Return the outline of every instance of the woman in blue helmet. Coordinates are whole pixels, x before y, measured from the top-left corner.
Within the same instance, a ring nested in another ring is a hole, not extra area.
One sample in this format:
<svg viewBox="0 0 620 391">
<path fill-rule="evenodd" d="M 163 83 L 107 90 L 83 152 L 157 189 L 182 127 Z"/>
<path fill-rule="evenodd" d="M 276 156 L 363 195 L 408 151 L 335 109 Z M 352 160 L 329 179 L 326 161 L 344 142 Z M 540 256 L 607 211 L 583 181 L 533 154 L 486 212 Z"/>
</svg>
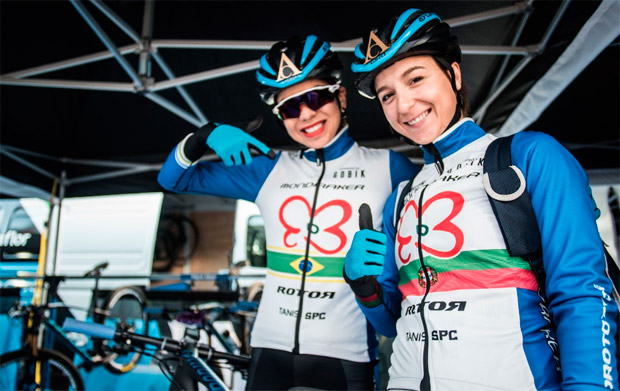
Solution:
<svg viewBox="0 0 620 391">
<path fill-rule="evenodd" d="M 407 159 L 393 151 L 362 148 L 350 137 L 345 115 L 347 93 L 341 83 L 342 66 L 336 53 L 330 51 L 330 44 L 311 35 L 302 39 L 296 37 L 274 44 L 269 52 L 262 56 L 256 76 L 260 98 L 268 104 L 291 138 L 302 146 L 299 151 L 273 154 L 267 146 L 239 129 L 228 125 L 207 125 L 189 135 L 175 147 L 160 171 L 159 182 L 164 188 L 176 192 L 198 193 L 249 200 L 258 204 L 264 220 L 267 249 L 267 275 L 257 316 L 251 335 L 252 359 L 247 386 L 251 390 L 269 390 L 307 387 L 330 390 L 351 389 L 373 389 L 373 372 L 377 343 L 374 330 L 355 303 L 355 298 L 342 276 L 345 255 L 358 226 L 356 212 L 361 203 L 370 201 L 374 208 L 382 209 L 386 199 L 400 181 L 413 177 L 418 169 Z M 209 147 L 222 158 L 223 162 L 197 162 Z M 273 156 L 250 156 L 249 145 Z M 378 217 L 374 227 L 380 227 L 382 221 Z"/>
<path fill-rule="evenodd" d="M 345 263 L 345 274 L 363 312 L 381 334 L 395 336 L 388 389 L 423 390 L 587 390 L 618 389 L 618 365 L 616 359 L 617 302 L 612 298 L 613 285 L 605 272 L 605 257 L 595 221 L 596 217 L 586 174 L 572 155 L 550 136 L 539 132 L 520 132 L 511 140 L 511 161 L 523 174 L 540 233 L 545 280 L 539 284 L 529 263 L 522 257 L 510 257 L 483 184 L 482 164 L 486 149 L 496 137 L 485 132 L 468 117 L 462 94 L 463 82 L 460 68 L 461 52 L 456 38 L 436 14 L 412 8 L 372 29 L 356 49 L 352 71 L 357 74 L 356 86 L 362 95 L 377 100 L 394 131 L 422 148 L 426 163 L 408 187 L 405 181 L 389 198 L 383 211 L 384 233 L 361 229 L 355 236 Z"/>
</svg>

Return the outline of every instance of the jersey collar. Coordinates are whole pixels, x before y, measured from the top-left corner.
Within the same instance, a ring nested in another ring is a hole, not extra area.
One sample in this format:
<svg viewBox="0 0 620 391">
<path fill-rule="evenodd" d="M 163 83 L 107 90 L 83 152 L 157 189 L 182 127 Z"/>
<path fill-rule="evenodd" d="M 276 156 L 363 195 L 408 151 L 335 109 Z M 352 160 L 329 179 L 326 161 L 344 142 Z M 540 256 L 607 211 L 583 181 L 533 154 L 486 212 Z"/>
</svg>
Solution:
<svg viewBox="0 0 620 391">
<path fill-rule="evenodd" d="M 354 141 L 348 134 L 348 124 L 323 148 L 324 157 L 325 161 L 333 160 L 340 157 L 348 151 L 353 145 Z M 308 149 L 303 152 L 303 156 L 307 159 L 313 162 L 316 162 L 316 149 Z"/>
<path fill-rule="evenodd" d="M 487 133 L 481 128 L 470 118 L 463 118 L 446 131 L 432 143 L 442 159 L 443 158 L 447 157 L 474 141 L 485 135 Z M 421 146 L 424 153 L 424 158 L 425 164 L 432 164 L 435 162 L 435 158 L 428 148 L 429 147 Z"/>
</svg>

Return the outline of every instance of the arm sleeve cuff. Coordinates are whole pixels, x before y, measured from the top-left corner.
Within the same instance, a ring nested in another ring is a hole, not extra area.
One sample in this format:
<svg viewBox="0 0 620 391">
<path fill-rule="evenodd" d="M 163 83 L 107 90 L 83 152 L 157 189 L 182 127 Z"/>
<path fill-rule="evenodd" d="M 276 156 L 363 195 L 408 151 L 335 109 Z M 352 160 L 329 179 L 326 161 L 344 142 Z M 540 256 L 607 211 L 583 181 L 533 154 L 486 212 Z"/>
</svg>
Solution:
<svg viewBox="0 0 620 391">
<path fill-rule="evenodd" d="M 365 276 L 351 281 L 343 271 L 343 276 L 345 280 L 349 285 L 354 293 L 359 303 L 364 306 L 370 308 L 375 307 L 381 303 L 382 295 L 382 291 L 374 276 Z"/>
<path fill-rule="evenodd" d="M 191 133 L 185 137 L 177 146 L 175 150 L 175 160 L 178 165 L 185 169 L 192 165 L 193 164 L 192 160 L 188 159 L 184 152 L 185 145 L 187 140 L 192 137 L 193 133 Z"/>
<path fill-rule="evenodd" d="M 194 162 L 201 158 L 208 149 L 206 140 L 216 127 L 216 125 L 212 123 L 208 123 L 204 125 L 194 133 L 191 134 L 182 141 L 182 145 L 179 146 L 180 154 L 182 154 L 185 160 L 190 162 Z"/>
</svg>

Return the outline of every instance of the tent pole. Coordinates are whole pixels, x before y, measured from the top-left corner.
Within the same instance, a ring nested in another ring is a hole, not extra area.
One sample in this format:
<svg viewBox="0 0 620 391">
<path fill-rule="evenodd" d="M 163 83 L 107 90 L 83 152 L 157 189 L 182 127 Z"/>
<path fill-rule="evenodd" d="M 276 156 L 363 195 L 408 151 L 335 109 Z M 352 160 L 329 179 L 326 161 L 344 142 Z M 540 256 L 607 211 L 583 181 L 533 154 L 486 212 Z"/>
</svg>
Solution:
<svg viewBox="0 0 620 391">
<path fill-rule="evenodd" d="M 504 90 L 525 67 L 532 59 L 533 57 L 530 56 L 522 59 L 515 67 L 511 72 L 493 92 L 479 107 L 477 111 L 471 117 L 478 123 L 480 123 L 486 112 L 489 106 Z"/>
<path fill-rule="evenodd" d="M 130 169 L 120 170 L 100 174 L 96 174 L 87 176 L 80 177 L 73 179 L 67 180 L 67 185 L 73 185 L 78 183 L 89 182 L 105 179 L 126 176 L 150 171 L 154 171 L 158 169 L 157 165 L 153 165 L 152 167 L 138 167 Z"/>
<path fill-rule="evenodd" d="M 577 35 L 543 76 L 538 79 L 503 123 L 496 134 L 502 136 L 513 134 L 522 130 L 536 121 L 543 112 L 556 98 L 596 57 L 602 51 L 620 35 L 620 26 L 617 22 L 617 16 L 620 12 L 620 3 L 615 0 L 603 0 L 595 11 L 581 28 Z"/>
<path fill-rule="evenodd" d="M 155 83 L 149 90 L 153 92 L 159 91 L 179 86 L 217 78 L 231 75 L 259 68 L 259 61 L 255 60 L 247 62 L 188 75 L 165 81 Z M 507 54 L 529 56 L 538 51 L 539 46 L 523 47 L 501 46 L 467 45 L 461 45 L 462 52 L 465 54 L 480 55 L 496 55 Z"/>
<path fill-rule="evenodd" d="M 152 0 L 146 0 L 145 2 L 143 19 L 142 34 L 141 40 L 142 46 L 140 53 L 139 66 L 138 70 L 141 78 L 150 78 L 151 76 L 150 42 L 152 41 L 152 36 L 154 12 L 154 4 Z"/>
<path fill-rule="evenodd" d="M 254 60 L 248 62 L 219 68 L 176 78 L 177 79 L 155 83 L 151 91 L 155 92 L 156 91 L 162 90 L 180 85 L 183 85 L 205 80 L 213 79 L 234 74 L 241 73 L 249 70 L 253 70 L 259 67 L 259 60 Z"/>
<path fill-rule="evenodd" d="M 444 21 L 453 28 L 493 19 L 518 13 L 524 12 L 527 8 L 527 4 L 524 0 L 520 2 L 517 2 L 509 6 L 503 7 L 488 11 L 486 11 L 455 18 L 447 19 Z"/>
<path fill-rule="evenodd" d="M 3 78 L 10 79 L 19 79 L 55 71 L 104 60 L 114 57 L 113 54 L 108 51 L 102 51 L 93 54 L 81 56 L 66 60 L 55 62 L 45 65 L 29 68 L 19 71 L 9 73 L 2 75 Z M 138 46 L 134 44 L 124 46 L 117 49 L 122 55 L 130 53 L 137 52 Z"/>
<path fill-rule="evenodd" d="M 150 57 L 154 58 L 168 79 L 175 79 L 175 75 L 165 62 L 162 57 L 154 48 L 152 38 L 152 29 L 154 14 L 154 2 L 151 0 L 146 0 L 144 9 L 142 38 L 139 37 L 137 33 L 101 1 L 95 0 L 90 0 L 94 5 L 120 28 L 134 41 L 140 45 L 140 52 L 139 73 L 148 91 L 151 83 L 146 82 L 151 75 L 151 66 Z M 201 122 L 201 124 L 207 123 L 208 121 L 193 99 L 182 86 L 175 86 L 178 92 Z"/>
<path fill-rule="evenodd" d="M 533 2 L 533 0 L 529 0 L 522 18 L 515 34 L 511 42 L 511 46 L 516 46 L 522 34 L 526 24 L 531 14 L 532 10 L 531 5 Z M 490 89 L 490 91 L 494 91 L 498 85 L 504 73 L 511 55 L 508 54 L 503 58 L 502 63 L 494 80 Z"/>
<path fill-rule="evenodd" d="M 208 121 L 205 116 L 192 98 L 182 85 L 176 86 L 175 87 L 179 93 L 193 111 L 198 118 L 202 124 L 207 123 Z M 160 56 L 158 52 L 154 51 L 151 54 L 168 79 L 171 80 L 175 79 L 176 75 L 174 73 L 169 67 L 162 57 Z"/>
<path fill-rule="evenodd" d="M 135 43 L 140 43 L 140 38 L 136 32 L 126 23 L 108 7 L 102 2 L 98 0 L 91 0 L 90 2 L 95 6 L 107 17 L 129 36 Z M 150 0 L 146 0 L 146 4 L 150 2 Z"/>
<path fill-rule="evenodd" d="M 194 126 L 199 127 L 203 124 L 199 120 L 192 116 L 184 110 L 179 107 L 161 96 L 152 92 L 148 92 L 143 95 L 149 99 L 170 111 L 194 125 Z"/>
<path fill-rule="evenodd" d="M 42 87 L 55 88 L 74 89 L 89 90 L 108 91 L 131 92 L 135 92 L 135 88 L 133 84 L 129 83 L 104 82 L 86 81 L 61 80 L 53 79 L 7 79 L 3 77 L 0 77 L 0 85 L 7 85 L 31 87 Z"/>
<path fill-rule="evenodd" d="M 531 57 L 518 64 L 511 74 L 505 79 L 499 87 L 495 86 L 497 89 L 491 89 L 492 93 L 479 108 L 473 117 L 479 124 L 484 117 L 489 106 L 526 65 L 531 61 Z M 562 2 L 553 19 L 542 38 L 538 46 L 538 52 L 542 53 L 545 49 L 549 39 L 552 34 L 553 33 L 570 2 L 570 0 Z M 515 39 L 518 38 L 516 34 Z M 499 78 L 500 74 L 496 77 Z"/>
<path fill-rule="evenodd" d="M 143 87 L 143 84 L 138 75 L 128 62 L 118 51 L 118 50 L 109 38 L 81 3 L 75 0 L 69 0 L 71 3 L 77 10 L 91 28 L 113 55 L 133 81 L 138 89 Z"/>
<path fill-rule="evenodd" d="M 50 207 L 58 209 L 54 212 L 55 218 L 51 220 L 55 223 L 53 225 L 50 221 L 50 230 L 48 238 L 47 258 L 45 267 L 46 273 L 53 276 L 56 275 L 57 251 L 59 236 L 59 229 L 62 207 L 62 203 L 65 197 L 66 191 L 66 185 L 67 181 L 66 170 L 62 170 L 60 178 L 58 182 L 58 196 L 55 203 Z M 53 247 L 50 249 L 50 243 L 53 243 Z"/>
<path fill-rule="evenodd" d="M 62 158 L 63 163 L 72 164 L 94 166 L 104 167 L 121 168 L 145 168 L 153 166 L 149 163 L 129 162 L 120 161 L 116 161 L 94 160 L 84 159 Z"/>
<path fill-rule="evenodd" d="M 551 36 L 555 30 L 566 10 L 571 2 L 571 0 L 564 0 L 561 4 L 558 10 L 554 16 L 554 18 L 548 27 L 540 43 L 541 47 L 541 51 L 544 51 Z"/>
<path fill-rule="evenodd" d="M 212 40 L 182 40 L 162 39 L 153 41 L 152 45 L 155 49 L 160 48 L 193 49 L 220 49 L 243 50 L 269 50 L 273 44 L 273 41 L 259 41 L 237 40 L 232 41 Z M 509 15 L 524 12 L 528 6 L 525 1 L 521 1 L 509 6 L 483 12 L 472 14 L 457 18 L 446 19 L 445 22 L 452 27 L 462 26 L 484 21 Z M 356 44 L 361 41 L 361 37 L 354 39 L 332 44 L 332 48 L 338 51 L 343 51 L 352 52 Z"/>
<path fill-rule="evenodd" d="M 56 177 L 49 172 L 39 167 L 20 157 L 15 154 L 4 149 L 5 150 L 0 150 L 0 154 L 4 154 L 8 157 L 24 166 L 29 168 L 48 178 L 53 179 Z"/>
</svg>

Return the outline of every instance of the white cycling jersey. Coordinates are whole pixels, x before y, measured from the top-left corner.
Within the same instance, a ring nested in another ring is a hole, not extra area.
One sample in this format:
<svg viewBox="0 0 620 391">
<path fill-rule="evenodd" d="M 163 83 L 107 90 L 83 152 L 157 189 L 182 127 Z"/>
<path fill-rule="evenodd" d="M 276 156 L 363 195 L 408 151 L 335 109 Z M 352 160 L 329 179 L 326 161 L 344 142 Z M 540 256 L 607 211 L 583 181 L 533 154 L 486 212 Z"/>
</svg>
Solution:
<svg viewBox="0 0 620 391">
<path fill-rule="evenodd" d="M 418 169 L 405 157 L 392 151 L 364 148 L 353 141 L 345 128 L 328 146 L 320 150 L 306 150 L 301 157 L 299 152 L 280 152 L 274 160 L 258 155 L 250 165 L 227 167 L 220 163 L 205 162 L 183 167 L 182 159 L 176 159 L 174 150 L 161 170 L 159 181 L 165 188 L 178 192 L 203 193 L 244 199 L 255 202 L 261 210 L 265 226 L 267 250 L 267 276 L 256 320 L 253 327 L 251 346 L 330 357 L 359 362 L 368 362 L 375 359 L 377 343 L 375 333 L 356 304 L 353 294 L 343 278 L 344 259 L 354 234 L 359 230 L 358 209 L 363 202 L 369 204 L 375 213 L 375 228 L 381 228 L 381 213 L 386 199 L 398 183 L 414 176 Z"/>
<path fill-rule="evenodd" d="M 615 334 L 618 306 L 611 296 L 612 284 L 605 274 L 605 260 L 595 221 L 596 215 L 586 175 L 573 156 L 550 136 L 537 132 L 520 132 L 513 137 L 511 153 L 513 163 L 523 172 L 540 231 L 545 273 L 546 304 L 539 295 L 537 280 L 527 260 L 509 255 L 482 181 L 483 161 L 487 147 L 495 137 L 486 133 L 470 119 L 463 119 L 429 146 L 424 146 L 425 166 L 415 178 L 400 210 L 395 206 L 405 184 L 386 201 L 384 225 L 388 238 L 388 249 L 383 272 L 378 279 L 383 294 L 381 302 L 361 308 L 381 333 L 395 336 L 388 389 L 475 390 L 591 390 L 618 389 Z M 393 314 L 401 314 L 396 323 Z M 435 161 L 441 161 L 443 168 L 439 168 Z"/>
</svg>

